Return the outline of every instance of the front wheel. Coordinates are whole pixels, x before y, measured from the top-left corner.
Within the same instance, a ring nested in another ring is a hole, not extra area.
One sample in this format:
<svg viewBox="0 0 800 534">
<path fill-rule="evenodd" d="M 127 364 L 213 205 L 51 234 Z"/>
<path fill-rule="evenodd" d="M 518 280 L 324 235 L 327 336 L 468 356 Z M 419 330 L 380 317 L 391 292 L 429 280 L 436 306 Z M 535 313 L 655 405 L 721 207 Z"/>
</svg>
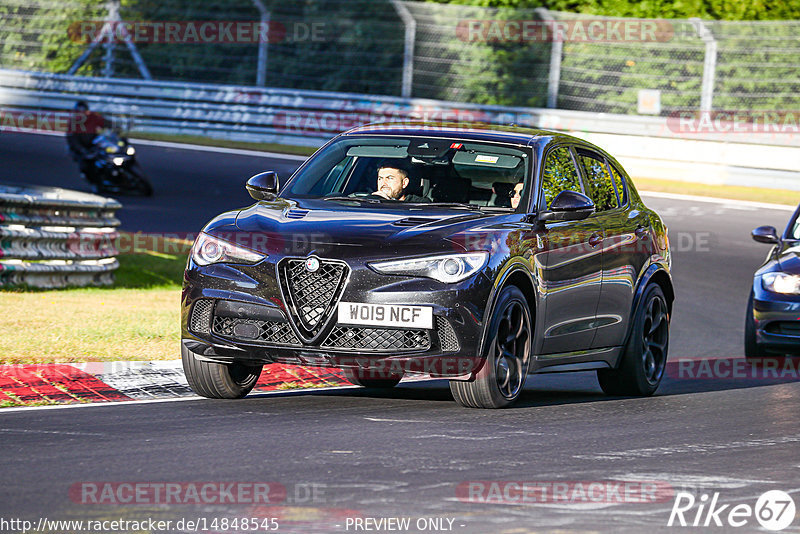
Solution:
<svg viewBox="0 0 800 534">
<path fill-rule="evenodd" d="M 182 363 L 187 380 L 192 390 L 200 396 L 217 399 L 228 399 L 243 398 L 253 389 L 262 371 L 262 366 L 249 366 L 239 363 L 226 364 L 211 362 L 200 359 L 198 355 L 183 346 L 181 348 Z"/>
<path fill-rule="evenodd" d="M 669 335 L 669 309 L 661 287 L 657 283 L 647 287 L 634 315 L 631 334 L 623 352 L 621 365 L 616 369 L 604 369 L 596 371 L 602 391 L 609 395 L 636 396 L 648 396 L 653 394 L 657 389 L 663 376 L 667 358 Z"/>
<path fill-rule="evenodd" d="M 470 382 L 451 380 L 450 385 L 451 392 L 456 402 L 466 407 L 483 408 L 500 408 L 509 406 L 517 400 L 523 390 L 528 371 L 532 342 L 532 322 L 527 300 L 521 290 L 514 286 L 506 286 L 500 293 L 492 314 L 483 364 L 474 380 Z"/>
<path fill-rule="evenodd" d="M 748 361 L 756 361 L 761 360 L 768 354 L 757 341 L 755 320 L 754 317 L 754 296 L 751 290 L 748 302 L 746 314 L 745 327 L 745 337 L 744 342 L 745 356 Z"/>
</svg>

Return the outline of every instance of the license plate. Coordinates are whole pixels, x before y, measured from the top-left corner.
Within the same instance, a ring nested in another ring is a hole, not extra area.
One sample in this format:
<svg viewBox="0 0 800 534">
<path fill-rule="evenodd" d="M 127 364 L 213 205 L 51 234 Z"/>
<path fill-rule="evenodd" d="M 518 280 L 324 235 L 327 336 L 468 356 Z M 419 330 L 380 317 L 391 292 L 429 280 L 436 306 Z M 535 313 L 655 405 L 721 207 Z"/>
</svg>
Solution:
<svg viewBox="0 0 800 534">
<path fill-rule="evenodd" d="M 433 320 L 432 307 L 426 306 L 369 304 L 365 303 L 340 302 L 338 306 L 338 323 L 343 324 L 374 326 L 401 327 L 410 328 L 433 329 Z"/>
</svg>

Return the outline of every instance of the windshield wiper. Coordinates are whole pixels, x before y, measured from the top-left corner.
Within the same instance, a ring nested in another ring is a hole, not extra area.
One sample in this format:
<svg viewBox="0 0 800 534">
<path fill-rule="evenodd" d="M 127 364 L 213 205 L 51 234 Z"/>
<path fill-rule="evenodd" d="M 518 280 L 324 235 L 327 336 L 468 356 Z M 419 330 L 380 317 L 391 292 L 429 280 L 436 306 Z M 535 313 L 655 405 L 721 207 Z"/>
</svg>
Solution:
<svg viewBox="0 0 800 534">
<path fill-rule="evenodd" d="M 334 196 L 330 197 L 324 197 L 323 200 L 328 201 L 351 201 L 373 203 L 380 203 L 381 201 L 375 198 L 367 197 L 360 197 L 338 196 Z"/>
<path fill-rule="evenodd" d="M 433 202 L 425 203 L 421 202 L 419 203 L 412 203 L 414 204 L 426 206 L 449 207 L 459 208 L 471 210 L 476 210 L 481 207 L 469 204 L 457 203 Z"/>
<path fill-rule="evenodd" d="M 510 212 L 514 211 L 514 208 L 509 207 L 495 206 L 478 206 L 478 210 L 479 209 L 483 211 L 493 211 Z"/>
</svg>

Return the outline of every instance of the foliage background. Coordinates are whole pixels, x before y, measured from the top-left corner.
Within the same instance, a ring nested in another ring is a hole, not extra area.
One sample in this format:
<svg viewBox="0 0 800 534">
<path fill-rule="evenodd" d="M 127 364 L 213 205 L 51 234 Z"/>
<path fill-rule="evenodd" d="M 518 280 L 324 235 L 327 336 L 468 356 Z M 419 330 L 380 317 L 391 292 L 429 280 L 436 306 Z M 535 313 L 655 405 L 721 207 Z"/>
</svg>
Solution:
<svg viewBox="0 0 800 534">
<path fill-rule="evenodd" d="M 545 6 L 558 18 L 606 16 L 673 19 L 675 34 L 667 43 L 564 43 L 557 108 L 635 114 L 639 89 L 661 90 L 662 114 L 699 107 L 705 48 L 686 18 L 702 17 L 720 43 L 713 102 L 716 109 L 796 110 L 800 100 L 800 1 L 667 0 L 433 0 L 426 2 L 404 2 L 417 21 L 413 96 L 473 103 L 541 107 L 546 105 L 551 43 L 467 42 L 456 37 L 457 22 L 472 19 L 528 20 L 538 18 L 533 9 Z M 268 43 L 267 86 L 397 96 L 401 95 L 404 25 L 389 0 L 263 0 L 273 19 L 289 29 L 323 23 L 321 39 L 284 40 Z M 87 47 L 69 36 L 69 27 L 79 21 L 104 19 L 106 3 L 93 0 L 0 0 L 0 67 L 64 73 Z M 254 44 L 191 44 L 137 43 L 137 47 L 155 79 L 245 85 L 255 85 L 258 47 Z M 258 21 L 260 15 L 251 0 L 120 0 L 120 14 L 126 21 Z M 125 45 L 117 44 L 114 56 L 114 76 L 138 78 L 139 73 Z M 100 45 L 78 71 L 78 75 L 101 76 L 103 68 L 103 49 Z"/>
</svg>

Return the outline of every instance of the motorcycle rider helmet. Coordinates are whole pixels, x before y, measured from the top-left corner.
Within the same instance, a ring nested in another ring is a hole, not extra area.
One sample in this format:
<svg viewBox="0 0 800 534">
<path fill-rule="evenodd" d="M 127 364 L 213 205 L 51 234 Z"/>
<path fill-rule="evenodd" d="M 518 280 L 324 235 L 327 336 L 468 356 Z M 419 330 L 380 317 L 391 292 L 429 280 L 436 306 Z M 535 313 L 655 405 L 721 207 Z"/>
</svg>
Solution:
<svg viewBox="0 0 800 534">
<path fill-rule="evenodd" d="M 80 100 L 75 103 L 74 109 L 80 112 L 84 112 L 89 110 L 89 106 L 87 101 L 85 100 Z"/>
</svg>

